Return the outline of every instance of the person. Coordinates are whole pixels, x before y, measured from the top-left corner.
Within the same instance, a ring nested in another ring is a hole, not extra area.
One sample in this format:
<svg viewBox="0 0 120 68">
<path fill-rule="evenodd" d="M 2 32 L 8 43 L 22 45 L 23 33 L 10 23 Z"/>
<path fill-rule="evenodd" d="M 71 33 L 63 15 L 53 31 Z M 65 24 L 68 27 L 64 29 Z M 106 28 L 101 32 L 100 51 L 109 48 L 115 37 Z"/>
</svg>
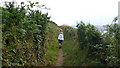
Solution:
<svg viewBox="0 0 120 68">
<path fill-rule="evenodd" d="M 62 46 L 62 45 L 64 38 L 63 33 L 61 28 L 58 34 L 58 36 L 59 48 L 63 47 Z"/>
</svg>

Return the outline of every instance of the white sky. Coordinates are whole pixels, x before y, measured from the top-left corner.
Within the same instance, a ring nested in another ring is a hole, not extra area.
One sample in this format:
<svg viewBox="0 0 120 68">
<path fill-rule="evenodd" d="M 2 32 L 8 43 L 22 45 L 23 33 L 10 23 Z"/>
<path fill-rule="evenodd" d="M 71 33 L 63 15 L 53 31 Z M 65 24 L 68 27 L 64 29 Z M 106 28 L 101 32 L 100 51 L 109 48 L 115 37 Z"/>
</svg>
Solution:
<svg viewBox="0 0 120 68">
<path fill-rule="evenodd" d="M 117 16 L 118 14 L 118 1 L 120 1 L 120 0 L 31 0 L 34 1 L 38 1 L 42 3 L 40 4 L 46 4 L 46 8 L 47 7 L 52 9 L 48 11 L 49 15 L 50 17 L 51 15 L 51 20 L 55 22 L 59 25 L 65 24 L 70 25 L 76 25 L 77 20 L 78 22 L 82 20 L 83 22 L 90 23 L 94 25 L 101 25 L 108 24 L 112 23 L 113 18 Z M 18 0 L 21 1 L 26 1 L 24 0 Z M 15 1 L 19 2 L 17 0 Z"/>
</svg>

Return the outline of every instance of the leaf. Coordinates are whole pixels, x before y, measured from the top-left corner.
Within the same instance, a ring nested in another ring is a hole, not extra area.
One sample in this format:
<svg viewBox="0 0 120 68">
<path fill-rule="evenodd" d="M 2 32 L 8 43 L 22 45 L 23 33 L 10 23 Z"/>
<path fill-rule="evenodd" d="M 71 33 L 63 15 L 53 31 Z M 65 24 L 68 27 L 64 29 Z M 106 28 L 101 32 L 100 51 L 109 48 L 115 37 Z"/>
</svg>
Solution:
<svg viewBox="0 0 120 68">
<path fill-rule="evenodd" d="M 37 4 L 39 4 L 39 2 L 34 3 Z"/>
</svg>

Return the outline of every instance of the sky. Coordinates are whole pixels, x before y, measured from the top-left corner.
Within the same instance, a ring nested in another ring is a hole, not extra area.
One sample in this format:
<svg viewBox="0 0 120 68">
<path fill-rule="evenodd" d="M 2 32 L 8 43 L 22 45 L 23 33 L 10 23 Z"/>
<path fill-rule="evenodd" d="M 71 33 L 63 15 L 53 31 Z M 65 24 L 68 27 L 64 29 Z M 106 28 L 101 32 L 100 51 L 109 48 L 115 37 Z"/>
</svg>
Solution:
<svg viewBox="0 0 120 68">
<path fill-rule="evenodd" d="M 120 0 L 31 0 L 34 1 L 39 1 L 41 5 L 42 4 L 45 4 L 46 6 L 47 7 L 51 9 L 52 10 L 46 10 L 46 13 L 47 11 L 50 17 L 51 15 L 51 20 L 58 24 L 59 25 L 64 25 L 62 24 L 71 25 L 76 25 L 77 23 L 78 22 L 82 21 L 86 23 L 89 23 L 93 25 L 102 25 L 111 24 L 113 19 L 114 19 L 114 17 L 118 16 L 118 3 Z M 24 0 L 13 0 L 18 2 L 22 1 L 26 1 Z M 6 1 L 4 0 L 3 0 L 1 1 Z"/>
</svg>

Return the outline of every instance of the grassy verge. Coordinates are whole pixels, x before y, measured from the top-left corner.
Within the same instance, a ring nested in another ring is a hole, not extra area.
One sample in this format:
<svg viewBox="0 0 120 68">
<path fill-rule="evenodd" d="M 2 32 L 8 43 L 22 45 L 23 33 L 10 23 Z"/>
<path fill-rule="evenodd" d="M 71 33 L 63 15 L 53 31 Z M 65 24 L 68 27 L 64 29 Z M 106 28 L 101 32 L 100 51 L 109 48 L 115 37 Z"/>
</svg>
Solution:
<svg viewBox="0 0 120 68">
<path fill-rule="evenodd" d="M 57 49 L 58 43 L 57 37 L 58 33 L 58 29 L 59 29 L 55 24 L 51 23 L 49 24 L 48 25 L 48 26 L 46 38 L 45 47 L 44 46 L 45 50 L 45 55 L 43 57 L 44 62 L 45 62 L 44 66 L 55 66 L 57 61 L 57 57 L 58 47 Z"/>
<path fill-rule="evenodd" d="M 45 65 L 49 65 L 52 66 L 56 65 L 57 57 L 57 49 L 55 45 L 50 45 L 44 57 L 43 58 L 46 63 L 45 64 Z"/>
<path fill-rule="evenodd" d="M 64 61 L 63 66 L 91 66 L 93 62 L 91 61 L 93 60 L 87 57 L 88 51 L 88 49 L 87 48 L 83 50 L 80 50 L 80 49 L 77 42 L 73 40 L 65 40 L 63 45 L 64 57 L 65 58 Z"/>
</svg>

